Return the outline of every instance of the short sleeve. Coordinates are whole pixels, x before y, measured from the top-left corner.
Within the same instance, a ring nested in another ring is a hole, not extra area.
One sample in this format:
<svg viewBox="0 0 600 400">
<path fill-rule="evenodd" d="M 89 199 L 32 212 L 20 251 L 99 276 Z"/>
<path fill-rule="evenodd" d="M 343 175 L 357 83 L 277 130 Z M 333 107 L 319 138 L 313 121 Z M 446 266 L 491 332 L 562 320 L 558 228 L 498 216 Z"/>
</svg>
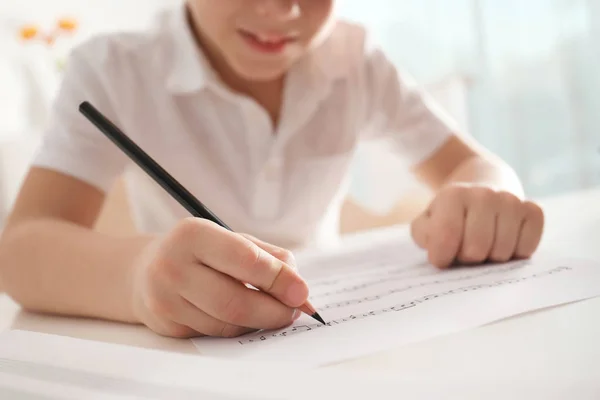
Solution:
<svg viewBox="0 0 600 400">
<path fill-rule="evenodd" d="M 89 101 L 113 122 L 118 125 L 118 117 L 115 110 L 118 106 L 111 99 L 111 88 L 114 84 L 110 77 L 99 72 L 110 74 L 110 68 L 106 68 L 110 62 L 106 44 L 91 42 L 73 50 L 68 60 L 60 87 L 54 100 L 46 129 L 44 130 L 40 146 L 31 165 L 57 171 L 81 180 L 105 192 L 109 190 L 116 179 L 123 171 L 127 162 L 126 156 L 119 151 L 106 137 L 79 112 L 79 105 L 84 101 Z"/>
<path fill-rule="evenodd" d="M 409 165 L 415 165 L 431 156 L 438 149 L 454 134 L 458 133 L 457 126 L 453 120 L 437 105 L 429 95 L 418 86 L 410 75 L 400 70 L 389 61 L 381 50 L 375 48 L 367 53 L 364 74 L 367 99 L 366 126 L 366 138 L 389 139 L 396 154 L 400 155 Z"/>
</svg>

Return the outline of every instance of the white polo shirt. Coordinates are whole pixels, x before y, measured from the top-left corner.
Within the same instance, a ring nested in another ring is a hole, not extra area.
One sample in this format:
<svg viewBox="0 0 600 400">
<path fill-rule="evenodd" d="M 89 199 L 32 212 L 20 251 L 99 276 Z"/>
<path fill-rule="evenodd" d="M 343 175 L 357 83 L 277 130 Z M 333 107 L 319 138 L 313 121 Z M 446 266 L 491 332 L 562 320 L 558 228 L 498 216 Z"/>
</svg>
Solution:
<svg viewBox="0 0 600 400">
<path fill-rule="evenodd" d="M 135 221 L 142 232 L 163 233 L 189 214 L 77 111 L 82 100 L 91 102 L 235 231 L 249 233 L 272 243 L 292 249 L 322 243 L 338 236 L 340 207 L 347 191 L 349 168 L 355 149 L 361 140 L 386 137 L 409 166 L 431 155 L 455 130 L 454 126 L 404 75 L 400 75 L 380 49 L 371 43 L 363 27 L 340 21 L 328 39 L 289 71 L 280 124 L 274 128 L 267 113 L 251 99 L 233 92 L 223 85 L 196 44 L 186 21 L 184 6 L 162 13 L 149 29 L 137 32 L 113 33 L 96 37 L 79 46 L 72 52 L 43 142 L 33 164 L 76 177 L 105 191 L 109 191 L 116 178 L 124 176 Z"/>
</svg>

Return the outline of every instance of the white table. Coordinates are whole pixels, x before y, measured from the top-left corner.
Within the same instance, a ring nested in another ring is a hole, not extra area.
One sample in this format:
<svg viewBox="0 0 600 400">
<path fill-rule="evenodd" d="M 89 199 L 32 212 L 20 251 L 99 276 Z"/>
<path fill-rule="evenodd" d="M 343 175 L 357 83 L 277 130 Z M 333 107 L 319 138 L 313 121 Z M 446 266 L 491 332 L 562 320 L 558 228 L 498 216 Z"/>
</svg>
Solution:
<svg viewBox="0 0 600 400">
<path fill-rule="evenodd" d="M 491 381 L 509 384 L 518 382 L 530 384 L 538 382 L 541 388 L 559 382 L 576 385 L 580 382 L 597 382 L 600 397 L 600 298 L 528 314 L 476 329 L 434 339 L 330 367 L 339 370 L 360 370 L 366 373 L 399 374 L 417 379 L 446 380 L 455 378 L 464 382 L 479 381 Z M 5 296 L 0 296 L 0 329 L 20 329 L 185 353 L 197 353 L 190 341 L 169 339 L 157 336 L 145 328 L 97 321 L 40 316 L 22 312 Z M 546 213 L 546 234 L 542 241 L 541 250 L 550 250 L 569 257 L 574 256 L 589 258 L 600 261 L 600 189 L 543 200 Z"/>
</svg>

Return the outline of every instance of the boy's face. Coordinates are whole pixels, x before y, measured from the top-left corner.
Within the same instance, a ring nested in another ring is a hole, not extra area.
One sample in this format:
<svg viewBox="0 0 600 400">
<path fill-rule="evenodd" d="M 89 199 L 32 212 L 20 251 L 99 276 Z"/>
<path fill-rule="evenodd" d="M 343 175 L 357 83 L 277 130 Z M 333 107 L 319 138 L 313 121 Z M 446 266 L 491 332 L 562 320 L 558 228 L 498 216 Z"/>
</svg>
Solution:
<svg viewBox="0 0 600 400">
<path fill-rule="evenodd" d="M 241 77 L 250 80 L 269 80 L 279 78 L 325 34 L 332 20 L 334 0 L 187 0 L 196 26 L 207 45 Z"/>
</svg>

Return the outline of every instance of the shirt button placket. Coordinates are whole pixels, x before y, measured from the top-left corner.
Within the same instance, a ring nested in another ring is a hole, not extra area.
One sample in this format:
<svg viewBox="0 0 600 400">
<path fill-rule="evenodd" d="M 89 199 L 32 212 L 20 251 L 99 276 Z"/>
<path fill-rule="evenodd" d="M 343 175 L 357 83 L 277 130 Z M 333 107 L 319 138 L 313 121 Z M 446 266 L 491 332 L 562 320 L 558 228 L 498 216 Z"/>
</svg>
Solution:
<svg viewBox="0 0 600 400">
<path fill-rule="evenodd" d="M 281 188 L 283 176 L 283 171 L 280 159 L 272 158 L 266 162 L 256 179 L 255 194 L 254 198 L 253 211 L 256 217 L 262 219 L 275 219 L 280 211 Z"/>
</svg>

